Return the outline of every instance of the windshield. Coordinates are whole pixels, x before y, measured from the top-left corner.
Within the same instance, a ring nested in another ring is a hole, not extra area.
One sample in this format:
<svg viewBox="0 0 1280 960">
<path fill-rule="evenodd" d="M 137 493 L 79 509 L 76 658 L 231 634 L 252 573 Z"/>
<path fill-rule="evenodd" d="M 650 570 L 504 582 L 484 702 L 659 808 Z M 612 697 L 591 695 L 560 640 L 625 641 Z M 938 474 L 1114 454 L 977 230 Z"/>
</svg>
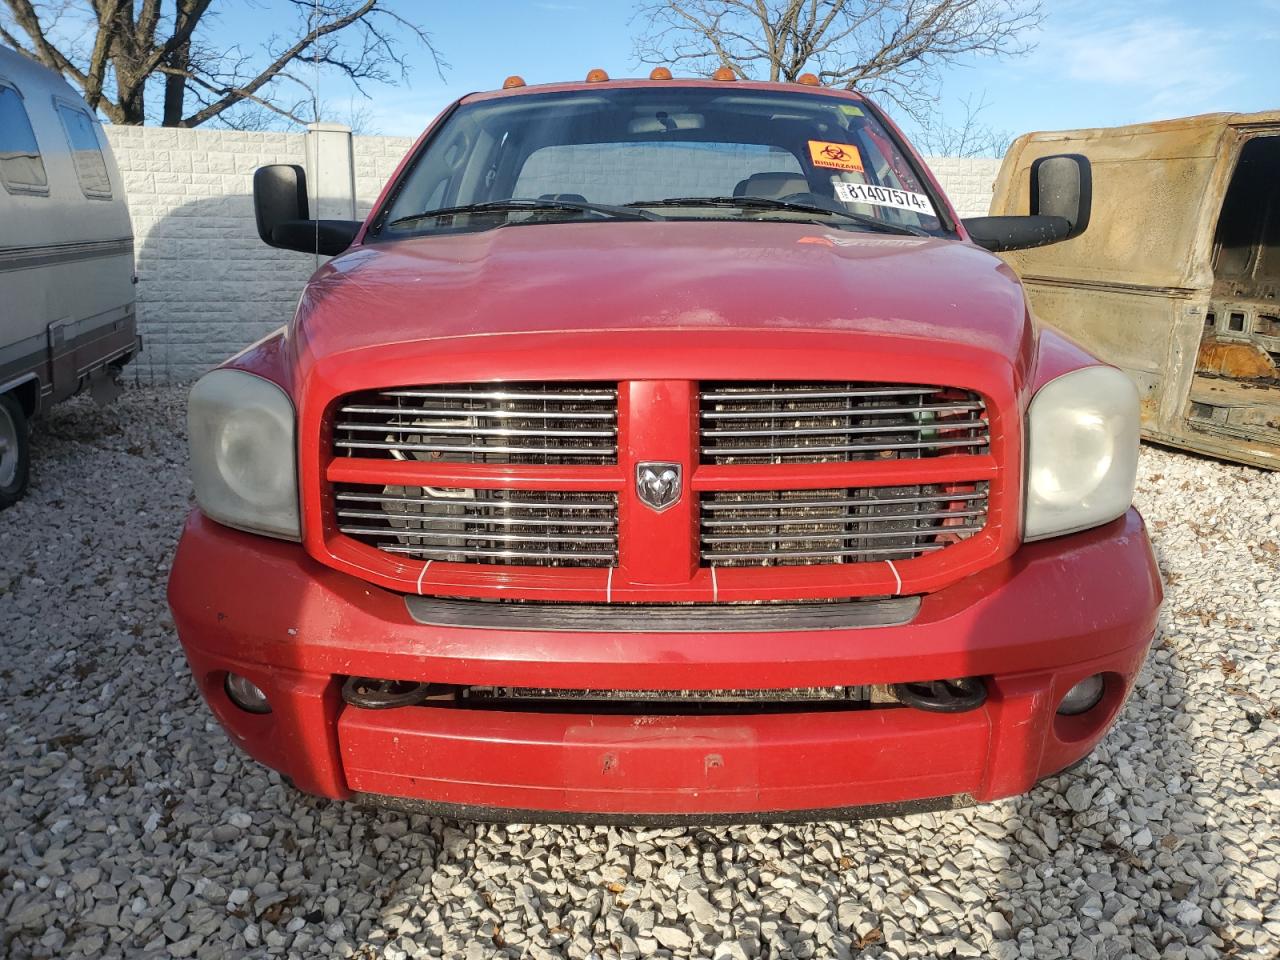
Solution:
<svg viewBox="0 0 1280 960">
<path fill-rule="evenodd" d="M 635 221 L 638 230 L 654 219 L 707 219 L 820 221 L 834 228 L 948 235 L 928 191 L 887 130 L 856 100 L 828 95 L 765 90 L 662 86 L 525 94 L 461 104 L 444 122 L 410 166 L 370 231 L 371 239 L 387 239 L 533 223 L 578 223 L 621 218 Z"/>
</svg>

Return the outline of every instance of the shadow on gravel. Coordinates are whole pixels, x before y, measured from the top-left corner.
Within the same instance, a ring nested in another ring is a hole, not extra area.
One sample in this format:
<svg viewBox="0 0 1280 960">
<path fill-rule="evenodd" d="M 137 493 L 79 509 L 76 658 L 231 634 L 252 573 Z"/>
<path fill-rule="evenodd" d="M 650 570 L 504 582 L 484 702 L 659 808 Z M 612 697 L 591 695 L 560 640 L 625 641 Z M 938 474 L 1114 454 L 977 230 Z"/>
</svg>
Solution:
<svg viewBox="0 0 1280 960">
<path fill-rule="evenodd" d="M 515 956 L 918 957 L 1069 958 L 1203 958 L 1231 955 L 1239 948 L 1224 925 L 1223 899 L 1232 876 L 1208 792 L 1216 781 L 1200 774 L 1195 737 L 1202 736 L 1185 680 L 1209 670 L 1231 676 L 1231 663 L 1198 661 L 1180 650 L 1181 614 L 1159 632 L 1147 663 L 1115 726 L 1092 756 L 1078 768 L 1045 781 L 1027 795 L 972 809 L 879 821 L 717 829 L 657 830 L 456 824 L 411 817 L 403 842 L 432 865 L 411 868 L 384 892 L 377 920 L 360 942 L 376 956 L 410 956 L 422 948 Z M 1178 573 L 1172 572 L 1167 609 L 1179 608 Z M 393 813 L 376 813 L 373 823 L 398 824 Z"/>
<path fill-rule="evenodd" d="M 1255 793 L 1279 782 L 1273 687 L 1277 617 L 1258 592 L 1277 567 L 1261 539 L 1280 484 L 1215 464 L 1183 468 L 1175 454 L 1145 453 L 1142 495 L 1170 586 L 1163 633 L 1119 722 L 1087 764 L 1013 800 L 961 811 L 869 822 L 671 830 L 464 824 L 325 802 L 298 792 L 235 750 L 198 697 L 163 602 L 170 553 L 188 503 L 180 390 L 131 390 L 107 412 L 79 400 L 54 412 L 37 432 L 37 479 L 29 500 L 0 517 L 0 618 L 5 654 L 0 676 L 0 956 L 11 957 L 411 957 L 951 957 L 1193 958 L 1275 953 L 1277 812 L 1256 806 Z M 1172 484 L 1175 468 L 1189 475 L 1185 488 Z"/>
<path fill-rule="evenodd" d="M 1083 765 L 1042 782 L 1030 794 L 1003 802 L 1008 816 L 1003 844 L 1010 852 L 986 919 L 991 928 L 1012 933 L 1012 943 L 993 945 L 992 957 L 1145 958 L 1210 957 L 1219 955 L 1225 943 L 1214 931 L 1210 903 L 1221 896 L 1228 877 L 1222 865 L 1221 843 L 1197 792 L 1194 748 L 1185 735 L 1189 721 L 1183 675 L 1187 668 L 1158 634 L 1147 664 L 1115 726 Z"/>
</svg>

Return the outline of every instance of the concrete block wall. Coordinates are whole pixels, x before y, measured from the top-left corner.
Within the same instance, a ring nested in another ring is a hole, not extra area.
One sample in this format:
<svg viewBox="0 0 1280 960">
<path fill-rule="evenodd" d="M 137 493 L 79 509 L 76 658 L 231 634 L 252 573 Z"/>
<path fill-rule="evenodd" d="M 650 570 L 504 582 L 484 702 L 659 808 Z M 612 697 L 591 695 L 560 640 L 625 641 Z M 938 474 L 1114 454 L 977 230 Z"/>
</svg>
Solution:
<svg viewBox="0 0 1280 960">
<path fill-rule="evenodd" d="M 305 163 L 305 135 L 109 126 L 105 128 L 125 184 L 134 229 L 140 331 L 144 339 L 144 352 L 127 369 L 127 375 L 141 381 L 189 380 L 288 321 L 304 284 L 323 258 L 270 249 L 257 236 L 252 200 L 252 172 L 266 163 Z M 356 137 L 353 142 L 358 216 L 365 215 L 411 142 L 408 138 Z"/>
<path fill-rule="evenodd" d="M 258 241 L 252 206 L 252 178 L 254 169 L 266 163 L 303 163 L 305 137 L 300 134 L 232 132 L 108 126 L 107 133 L 123 177 L 134 228 L 140 328 L 145 349 L 128 370 L 139 380 L 187 380 L 256 339 L 287 317 L 313 268 L 313 258 L 271 250 Z"/>
<path fill-rule="evenodd" d="M 995 183 L 1001 164 L 1000 158 L 974 158 L 930 157 L 926 161 L 961 217 L 982 216 L 988 213 Z"/>
<path fill-rule="evenodd" d="M 323 258 L 275 250 L 259 242 L 252 207 L 252 179 L 255 168 L 270 163 L 305 163 L 304 134 L 267 133 L 108 126 L 107 131 L 128 194 L 135 235 L 140 329 L 145 347 L 126 375 L 142 382 L 188 381 L 290 319 L 304 283 Z M 357 215 L 363 217 L 413 141 L 402 137 L 354 137 L 353 154 Z M 999 161 L 934 158 L 929 161 L 962 216 L 986 213 Z"/>
</svg>

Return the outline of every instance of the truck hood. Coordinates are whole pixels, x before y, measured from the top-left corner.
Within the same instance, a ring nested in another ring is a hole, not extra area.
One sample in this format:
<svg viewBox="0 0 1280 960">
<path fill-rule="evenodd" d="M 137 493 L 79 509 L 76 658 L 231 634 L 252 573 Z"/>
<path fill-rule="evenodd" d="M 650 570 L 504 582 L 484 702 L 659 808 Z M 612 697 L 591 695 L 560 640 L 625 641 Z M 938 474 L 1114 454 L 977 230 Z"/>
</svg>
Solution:
<svg viewBox="0 0 1280 960">
<path fill-rule="evenodd" d="M 1025 366 L 1033 334 L 1019 280 L 1001 260 L 974 246 L 958 241 L 843 230 L 783 222 L 612 222 L 527 225 L 361 246 L 327 263 L 304 291 L 291 334 L 302 366 L 361 349 L 433 340 L 537 333 L 562 334 L 632 330 L 804 331 L 901 337 L 967 346 L 998 355 L 1014 367 Z"/>
</svg>

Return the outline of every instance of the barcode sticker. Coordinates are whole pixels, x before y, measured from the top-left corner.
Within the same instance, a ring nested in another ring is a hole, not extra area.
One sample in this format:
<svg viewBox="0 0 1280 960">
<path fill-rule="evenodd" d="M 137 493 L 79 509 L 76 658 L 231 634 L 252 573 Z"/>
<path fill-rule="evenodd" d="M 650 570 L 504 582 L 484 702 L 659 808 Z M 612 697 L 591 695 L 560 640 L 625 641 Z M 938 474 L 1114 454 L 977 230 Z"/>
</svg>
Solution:
<svg viewBox="0 0 1280 960">
<path fill-rule="evenodd" d="M 904 210 L 924 215 L 935 216 L 935 211 L 927 195 L 920 193 L 862 183 L 850 183 L 832 178 L 836 196 L 842 201 L 849 204 L 859 203 Z"/>
</svg>

